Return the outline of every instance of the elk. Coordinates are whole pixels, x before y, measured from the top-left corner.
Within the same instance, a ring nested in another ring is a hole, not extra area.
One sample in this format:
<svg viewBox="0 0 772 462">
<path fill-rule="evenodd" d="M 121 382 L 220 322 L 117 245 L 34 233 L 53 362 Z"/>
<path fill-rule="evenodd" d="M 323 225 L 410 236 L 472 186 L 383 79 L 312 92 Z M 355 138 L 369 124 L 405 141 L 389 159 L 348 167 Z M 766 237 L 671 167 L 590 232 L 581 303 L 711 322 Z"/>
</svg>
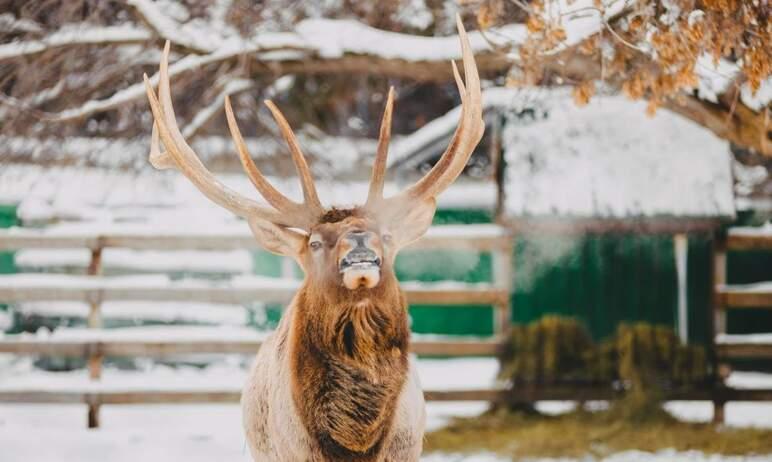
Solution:
<svg viewBox="0 0 772 462">
<path fill-rule="evenodd" d="M 251 182 L 269 206 L 240 195 L 216 180 L 184 139 L 177 125 L 171 97 L 168 67 L 169 45 L 167 41 L 160 64 L 158 94 L 145 75 L 145 85 L 154 120 L 149 161 L 157 168 L 177 168 L 209 199 L 245 219 L 259 244 L 275 254 L 293 257 L 305 273 L 304 281 L 285 312 L 276 331 L 261 346 L 242 394 L 243 426 L 252 458 L 257 462 L 334 461 L 418 461 L 422 448 L 425 416 L 424 399 L 414 365 L 409 356 L 409 331 L 406 299 L 395 277 L 393 263 L 399 250 L 425 233 L 435 215 L 436 197 L 460 175 L 484 131 L 479 76 L 466 32 L 457 16 L 465 79 L 461 78 L 454 62 L 450 62 L 462 102 L 461 117 L 450 144 L 434 167 L 416 183 L 392 197 L 384 197 L 383 192 L 394 95 L 393 87 L 388 92 L 367 198 L 362 207 L 325 209 L 319 200 L 312 176 L 297 140 L 284 116 L 272 102 L 265 101 L 286 141 L 301 182 L 303 203 L 292 201 L 272 186 L 252 161 L 236 121 L 229 99 L 225 98 L 225 113 L 239 158 Z"/>
</svg>

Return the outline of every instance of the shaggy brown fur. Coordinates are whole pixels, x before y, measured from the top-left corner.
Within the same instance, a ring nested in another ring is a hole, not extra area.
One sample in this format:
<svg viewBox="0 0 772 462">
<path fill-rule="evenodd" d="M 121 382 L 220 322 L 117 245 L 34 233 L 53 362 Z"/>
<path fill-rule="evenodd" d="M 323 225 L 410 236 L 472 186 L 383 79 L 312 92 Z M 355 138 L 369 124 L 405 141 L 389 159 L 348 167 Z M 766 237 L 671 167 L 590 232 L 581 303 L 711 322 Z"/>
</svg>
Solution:
<svg viewBox="0 0 772 462">
<path fill-rule="evenodd" d="M 318 223 L 337 223 L 342 221 L 350 217 L 359 217 L 361 218 L 365 216 L 365 214 L 360 208 L 342 209 L 334 207 L 326 211 L 320 218 Z"/>
<path fill-rule="evenodd" d="M 290 346 L 292 395 L 303 423 L 324 461 L 340 461 L 369 462 L 378 460 L 383 449 L 384 442 L 390 433 L 397 400 L 407 377 L 409 332 L 406 301 L 391 270 L 385 270 L 385 278 L 377 288 L 352 291 L 339 286 L 306 284 L 297 297 L 297 310 L 290 328 Z"/>
</svg>

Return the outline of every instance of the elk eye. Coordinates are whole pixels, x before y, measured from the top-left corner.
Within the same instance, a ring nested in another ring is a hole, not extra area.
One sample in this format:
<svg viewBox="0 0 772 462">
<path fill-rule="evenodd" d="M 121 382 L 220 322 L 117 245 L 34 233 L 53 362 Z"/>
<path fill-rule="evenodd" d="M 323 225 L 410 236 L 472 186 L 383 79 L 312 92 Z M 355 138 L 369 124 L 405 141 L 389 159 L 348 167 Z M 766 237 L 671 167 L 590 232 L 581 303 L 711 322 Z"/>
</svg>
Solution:
<svg viewBox="0 0 772 462">
<path fill-rule="evenodd" d="M 322 242 L 317 240 L 316 240 L 309 242 L 309 246 L 310 246 L 312 250 L 318 250 L 322 248 Z"/>
</svg>

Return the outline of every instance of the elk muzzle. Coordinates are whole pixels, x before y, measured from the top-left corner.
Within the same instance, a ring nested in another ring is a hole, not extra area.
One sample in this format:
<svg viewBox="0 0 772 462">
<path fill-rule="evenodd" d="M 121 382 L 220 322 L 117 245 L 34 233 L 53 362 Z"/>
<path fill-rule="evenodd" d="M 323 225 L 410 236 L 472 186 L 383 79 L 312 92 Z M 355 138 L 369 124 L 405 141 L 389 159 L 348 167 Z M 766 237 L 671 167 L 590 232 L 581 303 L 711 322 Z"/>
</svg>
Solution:
<svg viewBox="0 0 772 462">
<path fill-rule="evenodd" d="M 353 231 L 344 235 L 341 245 L 343 251 L 338 263 L 339 270 L 343 278 L 343 283 L 348 289 L 353 290 L 361 287 L 372 288 L 376 286 L 380 280 L 380 273 L 382 260 L 377 249 L 373 247 L 373 243 L 376 239 L 374 233 L 363 231 Z"/>
</svg>

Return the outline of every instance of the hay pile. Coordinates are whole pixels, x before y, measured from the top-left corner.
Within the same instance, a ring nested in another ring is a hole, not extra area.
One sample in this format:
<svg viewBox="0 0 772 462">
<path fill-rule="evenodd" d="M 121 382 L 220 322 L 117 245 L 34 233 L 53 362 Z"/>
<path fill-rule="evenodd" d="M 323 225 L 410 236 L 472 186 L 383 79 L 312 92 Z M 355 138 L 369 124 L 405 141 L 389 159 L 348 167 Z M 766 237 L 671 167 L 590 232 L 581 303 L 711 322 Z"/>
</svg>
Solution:
<svg viewBox="0 0 772 462">
<path fill-rule="evenodd" d="M 705 349 L 694 345 L 682 345 L 671 328 L 644 323 L 624 324 L 619 326 L 615 335 L 601 342 L 594 342 L 585 326 L 576 319 L 556 316 L 547 316 L 529 325 L 513 327 L 509 343 L 502 354 L 499 378 L 508 381 L 512 387 L 561 385 L 607 387 L 625 391 L 625 402 L 638 403 L 634 407 L 648 408 L 652 405 L 659 405 L 660 397 L 668 390 L 700 386 L 710 382 L 711 372 Z"/>
</svg>

